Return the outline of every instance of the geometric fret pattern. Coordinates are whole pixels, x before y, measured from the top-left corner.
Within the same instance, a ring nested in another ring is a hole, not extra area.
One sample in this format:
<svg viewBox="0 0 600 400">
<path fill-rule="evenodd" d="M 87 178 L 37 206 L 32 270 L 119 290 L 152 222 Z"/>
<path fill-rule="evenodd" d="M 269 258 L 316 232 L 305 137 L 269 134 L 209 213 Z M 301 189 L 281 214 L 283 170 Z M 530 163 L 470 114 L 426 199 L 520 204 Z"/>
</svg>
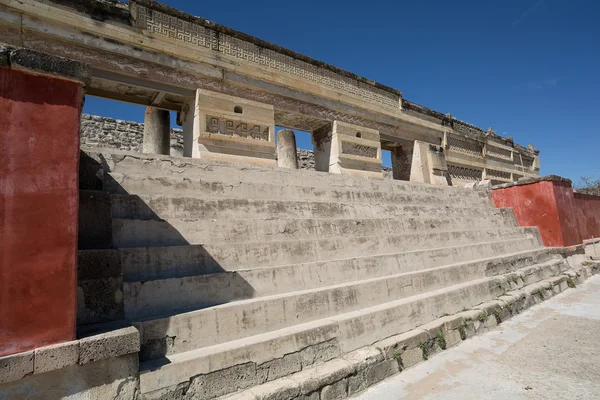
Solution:
<svg viewBox="0 0 600 400">
<path fill-rule="evenodd" d="M 206 115 L 206 131 L 215 134 L 219 134 L 236 137 L 248 138 L 269 141 L 269 127 L 265 127 L 263 126 L 225 119 Z"/>
<path fill-rule="evenodd" d="M 453 135 L 449 135 L 447 138 L 447 144 L 449 149 L 463 153 L 480 157 L 484 156 L 483 155 L 483 145 L 478 142 L 473 142 L 460 139 Z"/>
<path fill-rule="evenodd" d="M 448 172 L 451 177 L 455 179 L 465 180 L 470 181 L 482 181 L 482 176 L 483 170 L 474 168 L 460 166 L 448 164 Z"/>
<path fill-rule="evenodd" d="M 258 46 L 254 44 L 194 23 L 145 7 L 132 1 L 131 5 L 137 12 L 137 27 L 146 30 L 152 34 L 156 34 L 179 40 L 187 44 L 210 49 L 246 62 L 252 63 L 307 80 L 362 98 L 367 102 L 374 102 L 380 105 L 397 110 L 400 108 L 400 96 L 361 82 L 356 81 L 327 69 L 294 58 L 276 51 Z"/>
<path fill-rule="evenodd" d="M 492 156 L 509 160 L 512 160 L 511 156 L 512 152 L 509 150 L 488 145 L 487 148 L 486 153 Z"/>
<path fill-rule="evenodd" d="M 511 173 L 503 171 L 500 171 L 488 168 L 487 171 L 487 175 L 488 177 L 511 180 Z"/>
</svg>

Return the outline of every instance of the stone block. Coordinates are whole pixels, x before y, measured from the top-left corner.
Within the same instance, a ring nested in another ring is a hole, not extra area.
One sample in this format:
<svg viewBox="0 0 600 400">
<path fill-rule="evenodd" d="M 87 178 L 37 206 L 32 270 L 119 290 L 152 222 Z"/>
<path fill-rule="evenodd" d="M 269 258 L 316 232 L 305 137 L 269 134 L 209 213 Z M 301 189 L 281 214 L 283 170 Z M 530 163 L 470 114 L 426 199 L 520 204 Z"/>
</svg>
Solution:
<svg viewBox="0 0 600 400">
<path fill-rule="evenodd" d="M 444 148 L 440 146 L 420 141 L 415 141 L 412 160 L 410 181 L 415 182 L 432 184 L 446 186 L 451 185 L 451 179 L 449 174 L 445 155 Z"/>
<path fill-rule="evenodd" d="M 325 386 L 321 391 L 321 400 L 337 400 L 346 398 L 348 395 L 348 379 L 343 379 L 330 385 Z"/>
<path fill-rule="evenodd" d="M 257 374 L 259 382 L 266 382 L 290 375 L 301 370 L 302 368 L 302 359 L 300 353 L 294 353 L 292 354 L 288 354 L 281 358 L 273 360 L 257 366 Z"/>
<path fill-rule="evenodd" d="M 370 366 L 375 364 L 384 360 L 384 356 L 381 351 L 373 347 L 368 346 L 354 351 L 347 354 L 342 357 L 352 364 L 357 371 L 364 370 Z"/>
<path fill-rule="evenodd" d="M 339 121 L 334 121 L 332 127 L 329 166 L 329 172 L 332 173 L 372 177 L 384 179 L 381 170 L 381 144 L 379 131 Z"/>
<path fill-rule="evenodd" d="M 375 347 L 382 351 L 386 358 L 387 359 L 398 359 L 398 357 L 406 351 L 416 348 L 422 343 L 426 342 L 430 339 L 429 332 L 419 329 L 415 329 L 408 332 L 390 337 L 374 344 Z"/>
<path fill-rule="evenodd" d="M 457 345 L 462 342 L 462 339 L 461 334 L 459 328 L 448 331 L 447 330 L 444 334 L 447 349 L 448 348 Z"/>
<path fill-rule="evenodd" d="M 366 384 L 367 387 L 374 385 L 392 375 L 396 374 L 400 371 L 397 361 L 392 359 L 393 360 L 385 360 L 375 364 L 367 368 L 365 372 Z"/>
<path fill-rule="evenodd" d="M 306 368 L 311 365 L 326 362 L 340 356 L 341 352 L 337 340 L 336 339 L 306 347 L 298 353 L 301 355 L 302 369 Z"/>
<path fill-rule="evenodd" d="M 193 378 L 186 394 L 187 398 L 209 399 L 227 394 L 233 392 L 249 388 L 258 384 L 256 374 L 256 369 L 254 363 L 245 363 L 228 368 L 205 374 L 200 375 Z"/>
<path fill-rule="evenodd" d="M 117 329 L 107 332 L 83 338 L 80 341 L 80 353 L 79 364 L 82 365 L 91 362 L 133 353 L 140 352 L 140 338 L 138 330 L 133 327 L 127 328 Z"/>
<path fill-rule="evenodd" d="M 340 359 L 335 359 L 326 363 L 318 365 L 313 368 L 307 369 L 293 375 L 289 377 L 300 385 L 301 393 L 304 394 L 309 394 L 327 385 L 329 385 L 351 375 L 355 372 L 354 366 L 346 360 Z"/>
<path fill-rule="evenodd" d="M 0 397 L 4 400 L 41 399 L 102 399 L 129 400 L 137 398 L 139 391 L 138 373 L 139 369 L 138 359 L 136 353 L 102 360 L 83 365 L 75 364 L 59 369 L 44 373 L 29 375 L 17 381 L 11 382 L 0 387 Z"/>
<path fill-rule="evenodd" d="M 195 99 L 190 99 L 186 104 L 182 113 L 184 132 L 184 156 L 208 160 L 241 163 L 247 163 L 268 166 L 276 166 L 275 155 L 275 138 L 274 109 L 272 105 L 258 102 L 214 92 L 198 89 Z"/>
<path fill-rule="evenodd" d="M 247 391 L 251 392 L 257 400 L 281 400 L 294 399 L 300 395 L 300 390 L 299 386 L 294 380 L 283 378 L 251 388 Z M 238 397 L 239 400 L 249 400 L 248 397 Z"/>
<path fill-rule="evenodd" d="M 37 374 L 51 371 L 63 368 L 67 366 L 77 364 L 79 361 L 79 341 L 72 341 L 45 347 L 37 348 L 34 352 L 34 373 Z"/>
<path fill-rule="evenodd" d="M 462 333 L 461 333 L 463 340 L 474 337 L 476 335 L 476 331 L 475 324 L 473 321 L 465 321 L 461 329 Z"/>
<path fill-rule="evenodd" d="M 399 357 L 400 361 L 400 368 L 404 369 L 408 368 L 422 361 L 423 361 L 423 350 L 419 347 L 415 347 L 402 353 Z"/>
<path fill-rule="evenodd" d="M 257 396 L 249 389 L 243 391 L 219 397 L 218 400 L 256 400 Z"/>
<path fill-rule="evenodd" d="M 26 351 L 28 352 L 23 352 L 6 356 L 0 357 L 0 383 L 5 383 L 21 379 L 25 376 L 34 372 L 34 351 Z"/>
</svg>

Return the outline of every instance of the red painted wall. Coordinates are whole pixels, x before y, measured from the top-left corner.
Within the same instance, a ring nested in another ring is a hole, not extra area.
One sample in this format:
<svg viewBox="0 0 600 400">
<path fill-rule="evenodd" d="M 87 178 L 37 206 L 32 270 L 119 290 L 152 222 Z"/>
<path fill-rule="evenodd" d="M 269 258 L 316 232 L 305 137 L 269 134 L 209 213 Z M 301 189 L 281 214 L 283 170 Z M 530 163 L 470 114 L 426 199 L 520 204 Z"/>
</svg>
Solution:
<svg viewBox="0 0 600 400">
<path fill-rule="evenodd" d="M 0 66 L 0 356 L 19 352 L 54 343 L 75 339 L 76 297 L 76 269 L 78 190 L 79 123 L 83 94 L 81 84 Z"/>
<path fill-rule="evenodd" d="M 530 184 L 492 190 L 492 196 L 496 207 L 513 207 L 519 226 L 535 226 L 539 229 L 544 245 L 550 247 L 560 247 L 580 244 L 587 239 L 600 237 L 600 197 L 574 193 L 571 184 L 565 181 L 549 180 Z"/>
</svg>

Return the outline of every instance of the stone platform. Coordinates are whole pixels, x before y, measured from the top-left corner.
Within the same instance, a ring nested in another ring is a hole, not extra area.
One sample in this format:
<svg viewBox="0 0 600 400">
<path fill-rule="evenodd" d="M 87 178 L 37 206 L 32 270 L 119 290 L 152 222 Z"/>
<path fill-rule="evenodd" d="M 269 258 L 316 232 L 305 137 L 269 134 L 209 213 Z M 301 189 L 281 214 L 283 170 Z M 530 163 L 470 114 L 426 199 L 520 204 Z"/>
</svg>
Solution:
<svg viewBox="0 0 600 400">
<path fill-rule="evenodd" d="M 80 275 L 106 264 L 113 273 L 109 279 L 96 275 L 80 284 L 80 324 L 96 323 L 111 319 L 126 319 L 140 331 L 140 392 L 143 399 L 190 398 L 209 399 L 241 391 L 238 396 L 274 397 L 281 398 L 309 397 L 340 398 L 331 383 L 354 376 L 353 393 L 408 366 L 425 351 L 434 352 L 438 335 L 453 343 L 467 336 L 469 318 L 485 324 L 511 315 L 513 302 L 516 310 L 532 304 L 531 294 L 565 290 L 569 267 L 560 251 L 543 248 L 536 228 L 518 228 L 511 209 L 494 209 L 486 191 L 256 166 L 239 166 L 211 161 L 108 150 L 89 149 L 82 156 L 80 220 L 87 223 L 86 236 L 80 240 Z M 323 380 L 324 369 L 334 368 L 331 377 Z M 494 300 L 514 290 L 511 299 Z M 290 379 L 298 384 L 288 393 Z M 93 288 L 106 287 L 102 296 Z"/>
</svg>

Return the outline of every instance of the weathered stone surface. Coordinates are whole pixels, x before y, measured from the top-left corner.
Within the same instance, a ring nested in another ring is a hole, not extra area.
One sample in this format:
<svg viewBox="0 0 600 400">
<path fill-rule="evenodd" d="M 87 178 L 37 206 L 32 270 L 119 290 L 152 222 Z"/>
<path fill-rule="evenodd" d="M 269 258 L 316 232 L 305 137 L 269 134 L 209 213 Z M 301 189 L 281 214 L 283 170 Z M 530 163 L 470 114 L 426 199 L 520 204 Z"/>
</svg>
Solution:
<svg viewBox="0 0 600 400">
<path fill-rule="evenodd" d="M 325 386 L 321 391 L 321 400 L 337 400 L 346 398 L 348 395 L 348 379 L 343 379 L 330 385 Z"/>
<path fill-rule="evenodd" d="M 140 349 L 140 339 L 138 330 L 133 327 L 112 330 L 106 333 L 97 334 L 83 338 L 79 341 L 80 345 L 80 353 L 79 364 L 83 365 L 91 362 L 133 353 L 138 353 Z"/>
<path fill-rule="evenodd" d="M 89 81 L 91 74 L 91 69 L 89 65 L 69 59 L 39 52 L 30 49 L 22 48 L 8 48 L 8 62 L 12 68 L 22 68 L 39 72 L 46 73 L 79 81 L 84 83 Z"/>
<path fill-rule="evenodd" d="M 245 389 L 258 384 L 255 365 L 251 363 L 246 363 L 229 368 L 198 376 L 193 379 L 185 395 L 185 399 L 208 399 L 224 395 L 231 392 Z M 273 387 L 278 387 L 275 383 Z"/>
<path fill-rule="evenodd" d="M 79 341 L 73 341 L 69 342 L 35 349 L 34 360 L 34 373 L 38 374 L 63 368 L 68 366 L 77 364 L 79 361 Z"/>
<path fill-rule="evenodd" d="M 147 107 L 145 112 L 143 142 L 142 151 L 145 153 L 169 155 L 170 153 L 170 111 L 158 109 L 153 107 Z"/>
<path fill-rule="evenodd" d="M 130 121 L 117 120 L 107 117 L 94 116 L 86 114 L 82 114 L 81 121 L 81 145 L 88 147 L 114 148 L 122 150 L 138 151 L 142 151 L 144 124 Z M 170 129 L 170 154 L 182 156 L 183 152 L 183 131 L 180 129 Z"/>
<path fill-rule="evenodd" d="M 257 400 L 281 400 L 294 399 L 300 395 L 300 389 L 298 384 L 293 380 L 284 378 L 276 381 L 267 383 L 250 389 L 249 391 L 253 394 Z"/>
<path fill-rule="evenodd" d="M 295 134 L 293 130 L 280 130 L 277 135 L 278 135 L 277 148 L 277 163 L 278 167 L 292 169 L 298 169 L 298 162 L 296 142 Z"/>
<path fill-rule="evenodd" d="M 419 347 L 415 347 L 404 352 L 399 356 L 400 362 L 400 368 L 404 369 L 408 368 L 414 365 L 423 361 L 423 350 Z"/>
<path fill-rule="evenodd" d="M 284 358 L 277 359 L 257 366 L 257 371 L 258 381 L 261 382 L 271 381 L 294 373 L 300 371 L 302 368 L 302 356 L 298 353 L 284 355 Z"/>
<path fill-rule="evenodd" d="M 21 400 L 25 398 L 47 400 L 67 398 L 105 399 L 128 400 L 135 399 L 139 391 L 138 370 L 139 365 L 137 354 L 129 354 L 80 365 L 76 364 L 48 372 L 26 376 L 27 377 L 0 386 L 0 398 L 8 400 Z"/>
<path fill-rule="evenodd" d="M 325 386 L 336 382 L 354 373 L 355 369 L 348 361 L 340 359 L 335 359 L 328 362 L 300 372 L 290 377 L 293 380 L 299 384 L 302 394 L 309 394 Z"/>
<path fill-rule="evenodd" d="M 19 353 L 2 357 L 0 357 L 0 383 L 4 383 L 18 380 L 29 374 L 33 373 L 34 367 L 34 351 L 29 351 L 27 352 Z"/>
</svg>

